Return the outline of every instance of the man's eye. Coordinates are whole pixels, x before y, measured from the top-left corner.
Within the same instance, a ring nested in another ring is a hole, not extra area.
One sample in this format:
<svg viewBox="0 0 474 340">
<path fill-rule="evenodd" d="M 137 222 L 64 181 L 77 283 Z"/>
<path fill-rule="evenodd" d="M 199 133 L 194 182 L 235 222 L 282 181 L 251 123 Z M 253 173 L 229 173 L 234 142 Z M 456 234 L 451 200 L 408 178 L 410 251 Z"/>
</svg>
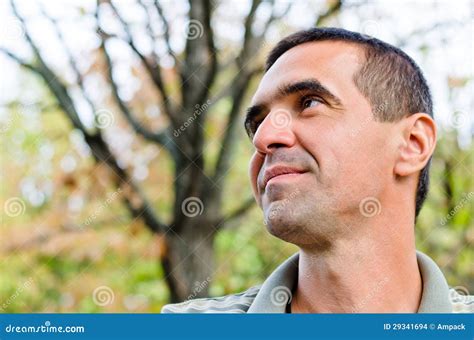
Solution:
<svg viewBox="0 0 474 340">
<path fill-rule="evenodd" d="M 314 107 L 322 103 L 323 102 L 319 99 L 315 98 L 303 98 L 302 101 L 302 108 L 304 109 Z"/>
</svg>

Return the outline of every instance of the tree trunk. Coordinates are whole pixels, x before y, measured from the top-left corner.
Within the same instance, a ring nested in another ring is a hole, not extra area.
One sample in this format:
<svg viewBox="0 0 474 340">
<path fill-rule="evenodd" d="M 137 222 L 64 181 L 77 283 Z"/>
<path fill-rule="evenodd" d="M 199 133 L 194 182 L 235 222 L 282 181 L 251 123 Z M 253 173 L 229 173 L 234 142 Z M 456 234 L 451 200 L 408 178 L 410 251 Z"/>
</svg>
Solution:
<svg viewBox="0 0 474 340">
<path fill-rule="evenodd" d="M 190 218 L 184 221 L 183 225 L 179 228 L 181 231 L 179 236 L 171 230 L 166 234 L 167 250 L 162 261 L 165 274 L 165 278 L 169 287 L 170 295 L 170 302 L 181 302 L 187 300 L 208 296 L 208 290 L 215 268 L 213 246 L 215 236 L 215 232 L 208 218 L 199 216 Z"/>
</svg>

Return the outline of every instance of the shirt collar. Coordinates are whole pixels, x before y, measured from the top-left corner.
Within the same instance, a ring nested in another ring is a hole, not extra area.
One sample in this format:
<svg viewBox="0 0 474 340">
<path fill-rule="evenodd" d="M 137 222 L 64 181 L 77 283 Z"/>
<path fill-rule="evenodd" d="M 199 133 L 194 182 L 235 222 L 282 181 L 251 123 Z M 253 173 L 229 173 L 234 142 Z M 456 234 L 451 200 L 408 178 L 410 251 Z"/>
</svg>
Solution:
<svg viewBox="0 0 474 340">
<path fill-rule="evenodd" d="M 289 302 L 291 298 L 291 293 L 295 287 L 297 280 L 299 256 L 297 252 L 279 266 L 264 282 L 249 309 L 247 313 L 285 313 L 286 306 Z M 449 288 L 445 278 L 441 271 L 434 261 L 426 255 L 417 250 L 417 259 L 423 283 L 423 291 L 418 313 L 452 313 L 452 305 L 449 296 Z"/>
</svg>

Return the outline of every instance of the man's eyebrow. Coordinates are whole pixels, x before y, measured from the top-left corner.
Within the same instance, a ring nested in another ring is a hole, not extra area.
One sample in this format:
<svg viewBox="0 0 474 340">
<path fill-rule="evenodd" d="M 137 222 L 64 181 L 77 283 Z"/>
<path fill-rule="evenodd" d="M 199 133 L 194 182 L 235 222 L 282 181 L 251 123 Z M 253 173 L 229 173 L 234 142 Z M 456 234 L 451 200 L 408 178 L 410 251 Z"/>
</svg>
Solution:
<svg viewBox="0 0 474 340">
<path fill-rule="evenodd" d="M 342 105 L 342 101 L 328 89 L 323 85 L 317 79 L 311 78 L 300 81 L 294 83 L 290 83 L 279 87 L 277 92 L 273 100 L 277 100 L 289 95 L 300 92 L 310 91 L 315 92 L 324 99 L 328 101 L 337 106 Z"/>
<path fill-rule="evenodd" d="M 267 106 L 266 102 L 267 103 L 277 100 L 295 93 L 309 91 L 313 92 L 322 97 L 322 99 L 326 100 L 330 103 L 336 106 L 342 106 L 342 101 L 328 89 L 323 85 L 316 79 L 312 78 L 300 81 L 283 85 L 278 88 L 277 93 L 270 98 L 270 100 L 266 100 L 265 103 L 258 104 L 251 106 L 246 110 L 245 125 L 253 119 L 261 114 Z"/>
<path fill-rule="evenodd" d="M 246 122 L 260 115 L 264 110 L 265 105 L 261 104 L 257 105 L 254 105 L 247 108 L 246 113 L 245 122 Z"/>
<path fill-rule="evenodd" d="M 246 111 L 246 114 L 244 122 L 244 126 L 246 131 L 249 136 L 251 136 L 251 132 L 252 128 L 251 125 L 255 118 L 256 117 L 260 115 L 265 110 L 264 105 L 252 105 L 254 106 L 250 106 Z"/>
</svg>

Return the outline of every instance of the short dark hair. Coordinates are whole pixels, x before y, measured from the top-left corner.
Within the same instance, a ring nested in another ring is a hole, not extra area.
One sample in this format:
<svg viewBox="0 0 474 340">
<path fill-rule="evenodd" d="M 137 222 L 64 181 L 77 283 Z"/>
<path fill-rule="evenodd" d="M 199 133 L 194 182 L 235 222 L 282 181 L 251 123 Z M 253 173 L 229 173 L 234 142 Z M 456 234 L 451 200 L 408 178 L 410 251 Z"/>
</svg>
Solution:
<svg viewBox="0 0 474 340">
<path fill-rule="evenodd" d="M 355 75 L 353 79 L 356 86 L 369 101 L 374 113 L 374 119 L 383 122 L 395 122 L 408 115 L 420 112 L 424 112 L 433 117 L 433 105 L 430 90 L 420 68 L 408 55 L 398 48 L 375 38 L 358 33 L 338 28 L 311 28 L 311 29 L 299 31 L 283 39 L 272 49 L 267 58 L 265 72 L 269 70 L 279 57 L 292 48 L 305 43 L 321 41 L 339 41 L 356 44 L 362 48 L 365 55 L 365 61 Z M 427 164 L 420 172 L 415 201 L 415 220 L 419 213 L 428 193 L 429 183 L 429 170 L 431 162 L 431 157 Z"/>
</svg>

